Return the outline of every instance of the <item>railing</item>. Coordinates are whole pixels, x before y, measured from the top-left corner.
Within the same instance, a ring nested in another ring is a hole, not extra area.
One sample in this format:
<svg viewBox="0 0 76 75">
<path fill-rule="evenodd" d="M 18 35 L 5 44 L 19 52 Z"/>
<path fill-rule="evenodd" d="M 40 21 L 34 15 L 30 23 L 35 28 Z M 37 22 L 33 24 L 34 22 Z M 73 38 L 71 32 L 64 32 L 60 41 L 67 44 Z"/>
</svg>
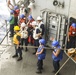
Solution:
<svg viewBox="0 0 76 75">
<path fill-rule="evenodd" d="M 8 35 L 9 30 L 8 26 L 7 21 L 3 21 L 6 22 L 1 25 L 0 26 L 1 26 L 0 29 L 0 45 Z M 1 22 L 1 21 L 0 20 L 0 22 Z"/>
</svg>

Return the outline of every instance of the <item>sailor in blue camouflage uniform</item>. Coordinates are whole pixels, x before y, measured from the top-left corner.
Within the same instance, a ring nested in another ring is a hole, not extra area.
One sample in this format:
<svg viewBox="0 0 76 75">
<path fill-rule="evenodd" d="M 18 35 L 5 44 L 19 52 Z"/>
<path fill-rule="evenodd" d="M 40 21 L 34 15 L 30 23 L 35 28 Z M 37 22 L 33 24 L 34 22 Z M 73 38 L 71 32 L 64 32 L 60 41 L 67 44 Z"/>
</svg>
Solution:
<svg viewBox="0 0 76 75">
<path fill-rule="evenodd" d="M 37 67 L 37 72 L 35 73 L 39 73 L 38 74 L 43 72 L 41 71 L 43 68 L 43 60 L 44 60 L 46 55 L 45 44 L 45 39 L 40 39 L 39 41 L 39 45 L 40 44 L 38 49 L 36 53 L 36 56 L 38 56 L 38 60 L 37 65 L 38 69 Z"/>
<path fill-rule="evenodd" d="M 61 46 L 60 46 L 58 41 L 54 41 L 53 40 L 52 45 L 54 49 L 53 54 L 52 52 L 53 65 L 54 69 L 53 73 L 55 73 L 59 70 L 60 66 L 59 62 L 62 60 L 63 56 L 63 50 L 61 50 Z M 59 73 L 56 75 L 61 75 Z"/>
</svg>

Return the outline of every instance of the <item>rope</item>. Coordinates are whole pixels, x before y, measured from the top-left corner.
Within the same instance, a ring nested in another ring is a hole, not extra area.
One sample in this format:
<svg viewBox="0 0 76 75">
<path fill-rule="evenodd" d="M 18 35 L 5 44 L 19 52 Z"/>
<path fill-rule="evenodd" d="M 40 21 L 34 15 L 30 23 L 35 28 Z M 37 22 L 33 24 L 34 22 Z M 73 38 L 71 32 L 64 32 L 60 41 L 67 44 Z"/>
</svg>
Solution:
<svg viewBox="0 0 76 75">
<path fill-rule="evenodd" d="M 38 46 L 25 46 L 19 45 L 19 47 L 22 47 L 27 48 L 25 47 L 30 48 L 38 48 Z M 14 46 L 14 43 L 13 45 L 7 44 L 1 44 L 0 42 L 0 46 Z M 54 50 L 54 48 L 48 47 L 43 47 L 46 49 Z M 65 51 L 69 49 L 67 49 L 61 48 L 61 50 Z"/>
<path fill-rule="evenodd" d="M 69 56 L 68 58 L 60 68 L 55 74 L 56 75 L 59 73 L 59 72 L 65 65 L 70 59 L 73 55 Z"/>
<path fill-rule="evenodd" d="M 19 47 L 23 47 L 34 48 L 39 48 L 36 46 L 25 46 L 19 45 Z M 0 44 L 0 46 L 13 46 L 15 45 L 5 44 Z M 46 49 L 52 49 L 54 48 L 44 47 Z"/>
<path fill-rule="evenodd" d="M 32 48 L 38 48 L 38 46 L 26 46 L 18 45 L 21 47 L 27 48 L 25 47 Z M 7 44 L 0 44 L 0 46 L 14 46 L 14 43 L 13 45 Z M 43 47 L 46 49 L 54 50 L 54 48 L 48 47 Z M 62 48 L 60 49 L 64 51 L 65 50 L 69 50 L 67 49 Z"/>
</svg>

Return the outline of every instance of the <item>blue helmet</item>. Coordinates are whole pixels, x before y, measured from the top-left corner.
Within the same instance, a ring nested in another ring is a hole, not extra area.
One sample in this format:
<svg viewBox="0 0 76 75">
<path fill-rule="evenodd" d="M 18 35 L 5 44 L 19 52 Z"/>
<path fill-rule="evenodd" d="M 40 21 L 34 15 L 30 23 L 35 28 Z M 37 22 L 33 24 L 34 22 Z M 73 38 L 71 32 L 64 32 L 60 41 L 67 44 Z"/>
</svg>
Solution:
<svg viewBox="0 0 76 75">
<path fill-rule="evenodd" d="M 59 45 L 59 42 L 57 41 L 53 41 L 52 44 L 53 48 L 54 47 Z"/>
<path fill-rule="evenodd" d="M 32 20 L 33 17 L 31 16 L 33 15 L 29 15 L 28 18 L 28 20 Z"/>
<path fill-rule="evenodd" d="M 10 13 L 13 14 L 14 12 L 14 10 L 10 10 Z"/>
<path fill-rule="evenodd" d="M 72 27 L 76 28 L 76 24 L 74 23 L 72 23 Z"/>
<path fill-rule="evenodd" d="M 20 16 L 21 19 L 25 17 L 24 13 L 23 15 L 22 13 Z"/>
<path fill-rule="evenodd" d="M 18 6 L 14 6 L 14 10 L 18 9 Z"/>
<path fill-rule="evenodd" d="M 46 44 L 46 43 L 45 39 L 40 39 L 39 42 L 40 43 L 44 45 Z"/>
</svg>

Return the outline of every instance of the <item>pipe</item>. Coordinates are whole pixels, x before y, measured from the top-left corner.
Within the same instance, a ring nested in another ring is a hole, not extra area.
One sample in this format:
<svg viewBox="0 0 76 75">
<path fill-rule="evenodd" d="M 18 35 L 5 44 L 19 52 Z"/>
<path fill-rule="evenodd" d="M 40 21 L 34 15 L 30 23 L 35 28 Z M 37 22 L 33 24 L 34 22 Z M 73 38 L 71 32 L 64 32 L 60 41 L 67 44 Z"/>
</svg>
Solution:
<svg viewBox="0 0 76 75">
<path fill-rule="evenodd" d="M 67 34 L 65 35 L 68 35 L 69 25 L 70 19 L 69 21 L 70 9 L 71 0 L 69 2 L 68 14 L 68 23 L 67 30 Z M 65 45 L 66 47 L 67 43 L 67 38 L 69 37 L 66 36 L 65 42 L 66 40 Z M 65 47 L 65 49 L 66 49 L 66 48 Z"/>
</svg>

